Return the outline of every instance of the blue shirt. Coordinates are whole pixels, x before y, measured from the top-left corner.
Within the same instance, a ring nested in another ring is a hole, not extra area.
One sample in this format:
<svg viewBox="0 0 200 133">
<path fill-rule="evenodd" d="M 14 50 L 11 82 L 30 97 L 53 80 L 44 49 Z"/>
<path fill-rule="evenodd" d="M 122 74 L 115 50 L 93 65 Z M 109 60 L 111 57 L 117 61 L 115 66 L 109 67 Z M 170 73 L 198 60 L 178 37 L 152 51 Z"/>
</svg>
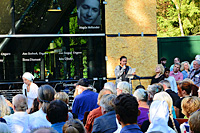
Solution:
<svg viewBox="0 0 200 133">
<path fill-rule="evenodd" d="M 84 117 L 84 113 L 87 111 L 90 111 L 96 108 L 98 108 L 97 102 L 98 94 L 98 93 L 88 90 L 86 90 L 84 91 L 80 94 L 75 97 L 72 108 L 72 113 L 76 114 L 78 117 L 78 119 L 82 121 Z"/>
<path fill-rule="evenodd" d="M 181 72 L 183 75 L 183 79 L 187 78 L 189 74 L 184 70 Z"/>
<path fill-rule="evenodd" d="M 130 124 L 132 125 L 128 125 L 122 128 L 123 129 L 119 132 L 122 133 L 143 133 L 138 125 L 134 124 Z"/>
<path fill-rule="evenodd" d="M 65 122 L 60 122 L 52 124 L 52 126 L 51 127 L 55 130 L 59 132 L 57 133 L 63 133 L 62 130 L 63 125 L 64 127 Z"/>
</svg>

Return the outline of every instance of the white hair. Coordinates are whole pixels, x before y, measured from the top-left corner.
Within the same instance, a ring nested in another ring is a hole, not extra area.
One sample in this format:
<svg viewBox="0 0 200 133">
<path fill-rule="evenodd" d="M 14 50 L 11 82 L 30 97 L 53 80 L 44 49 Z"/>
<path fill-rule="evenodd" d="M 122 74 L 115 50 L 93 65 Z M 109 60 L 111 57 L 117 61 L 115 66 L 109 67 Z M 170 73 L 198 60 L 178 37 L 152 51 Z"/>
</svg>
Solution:
<svg viewBox="0 0 200 133">
<path fill-rule="evenodd" d="M 13 104 L 14 107 L 16 111 L 26 111 L 28 108 L 27 99 L 24 95 L 20 94 L 16 94 L 18 95 L 14 96 L 12 100 Z"/>
<path fill-rule="evenodd" d="M 196 55 L 195 58 L 195 60 L 200 60 L 200 55 Z"/>
<path fill-rule="evenodd" d="M 111 82 L 108 82 L 104 84 L 104 89 L 106 89 L 110 90 L 113 94 L 117 94 L 116 88 L 115 84 Z"/>
<path fill-rule="evenodd" d="M 114 106 L 115 106 L 113 102 L 116 98 L 117 96 L 113 94 L 105 94 L 107 95 L 103 95 L 100 101 L 100 106 L 104 108 L 106 112 L 113 111 L 114 110 Z"/>
<path fill-rule="evenodd" d="M 136 100 L 143 101 L 147 102 L 148 96 L 147 92 L 143 89 L 138 89 L 134 92 L 133 96 L 134 96 L 138 99 Z"/>
<path fill-rule="evenodd" d="M 123 93 L 127 93 L 132 94 L 131 89 L 131 87 L 129 83 L 125 81 L 121 81 L 123 82 L 119 82 L 117 85 L 117 88 L 123 91 L 121 92 Z"/>
<path fill-rule="evenodd" d="M 11 111 L 10 112 L 10 108 L 6 102 L 4 96 L 2 95 L 0 95 L 0 117 L 4 117 L 5 115 L 9 115 Z"/>
</svg>

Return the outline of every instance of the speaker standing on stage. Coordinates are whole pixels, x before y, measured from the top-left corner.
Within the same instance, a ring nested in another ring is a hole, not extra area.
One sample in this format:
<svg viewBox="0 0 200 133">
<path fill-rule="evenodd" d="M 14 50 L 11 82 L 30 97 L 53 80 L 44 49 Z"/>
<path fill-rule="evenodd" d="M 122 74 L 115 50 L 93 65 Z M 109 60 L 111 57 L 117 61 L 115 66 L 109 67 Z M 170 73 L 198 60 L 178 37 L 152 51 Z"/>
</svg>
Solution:
<svg viewBox="0 0 200 133">
<path fill-rule="evenodd" d="M 32 108 L 31 107 L 35 98 L 37 98 L 38 94 L 38 87 L 34 82 L 33 84 L 34 77 L 31 73 L 27 72 L 25 72 L 22 77 L 24 83 L 22 87 L 23 91 L 23 95 L 25 95 L 27 97 L 28 101 L 28 108 Z"/>
<path fill-rule="evenodd" d="M 116 80 L 116 84 L 120 82 L 121 81 L 126 81 L 130 83 L 131 85 L 131 79 L 130 78 L 126 78 L 126 76 L 128 72 L 131 68 L 131 67 L 126 65 L 127 63 L 127 57 L 123 56 L 121 56 L 120 59 L 120 65 L 116 66 L 115 71 Z M 135 71 L 133 74 L 132 72 L 132 75 L 136 75 Z"/>
</svg>

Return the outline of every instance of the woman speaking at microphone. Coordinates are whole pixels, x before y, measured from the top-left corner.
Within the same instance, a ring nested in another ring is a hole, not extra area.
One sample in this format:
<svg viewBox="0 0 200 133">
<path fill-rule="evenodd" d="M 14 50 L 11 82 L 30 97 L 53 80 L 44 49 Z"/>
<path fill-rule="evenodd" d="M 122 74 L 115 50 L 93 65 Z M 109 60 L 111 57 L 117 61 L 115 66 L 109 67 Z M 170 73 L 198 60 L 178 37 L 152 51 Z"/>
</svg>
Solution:
<svg viewBox="0 0 200 133">
<path fill-rule="evenodd" d="M 115 71 L 116 81 L 116 85 L 121 81 L 126 81 L 131 84 L 131 79 L 126 77 L 126 76 L 128 72 L 131 68 L 131 67 L 126 65 L 127 63 L 127 57 L 123 56 L 121 56 L 120 59 L 120 65 L 116 66 Z M 132 75 L 134 75 L 132 76 L 136 75 L 135 71 Z M 132 86 L 131 87 L 132 89 Z"/>
<path fill-rule="evenodd" d="M 25 95 L 27 97 L 28 101 L 28 109 L 30 109 L 32 107 L 33 101 L 36 97 L 37 99 L 38 93 L 38 87 L 34 82 L 33 84 L 34 76 L 29 72 L 25 72 L 22 77 L 24 83 L 22 87 L 23 91 L 23 95 Z"/>
</svg>

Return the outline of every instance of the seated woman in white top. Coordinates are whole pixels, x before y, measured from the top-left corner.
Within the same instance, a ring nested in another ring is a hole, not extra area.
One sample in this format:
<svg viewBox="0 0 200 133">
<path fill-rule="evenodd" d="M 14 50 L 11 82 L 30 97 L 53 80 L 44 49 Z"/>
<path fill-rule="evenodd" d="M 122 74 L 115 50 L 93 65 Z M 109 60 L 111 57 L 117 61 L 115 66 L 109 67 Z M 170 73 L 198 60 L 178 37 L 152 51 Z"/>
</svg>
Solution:
<svg viewBox="0 0 200 133">
<path fill-rule="evenodd" d="M 164 77 L 164 79 L 169 81 L 171 86 L 171 90 L 175 92 L 175 93 L 179 93 L 178 92 L 176 81 L 174 77 L 173 76 L 169 76 L 170 71 L 169 68 L 165 68 Z"/>
<path fill-rule="evenodd" d="M 51 127 L 51 123 L 46 119 L 46 114 L 47 108 L 50 103 L 50 102 L 54 100 L 54 96 L 56 92 L 50 85 L 43 85 L 39 88 L 38 92 L 38 96 L 39 106 L 40 109 L 36 112 L 32 114 L 29 115 L 29 129 L 31 130 L 42 127 Z"/>
<path fill-rule="evenodd" d="M 27 72 L 25 72 L 22 77 L 24 83 L 22 87 L 23 89 L 23 96 L 24 94 L 27 98 L 28 100 L 28 109 L 30 109 L 33 103 L 33 101 L 36 97 L 37 99 L 38 91 L 38 87 L 34 82 L 33 84 L 34 77 L 31 73 Z"/>
</svg>

